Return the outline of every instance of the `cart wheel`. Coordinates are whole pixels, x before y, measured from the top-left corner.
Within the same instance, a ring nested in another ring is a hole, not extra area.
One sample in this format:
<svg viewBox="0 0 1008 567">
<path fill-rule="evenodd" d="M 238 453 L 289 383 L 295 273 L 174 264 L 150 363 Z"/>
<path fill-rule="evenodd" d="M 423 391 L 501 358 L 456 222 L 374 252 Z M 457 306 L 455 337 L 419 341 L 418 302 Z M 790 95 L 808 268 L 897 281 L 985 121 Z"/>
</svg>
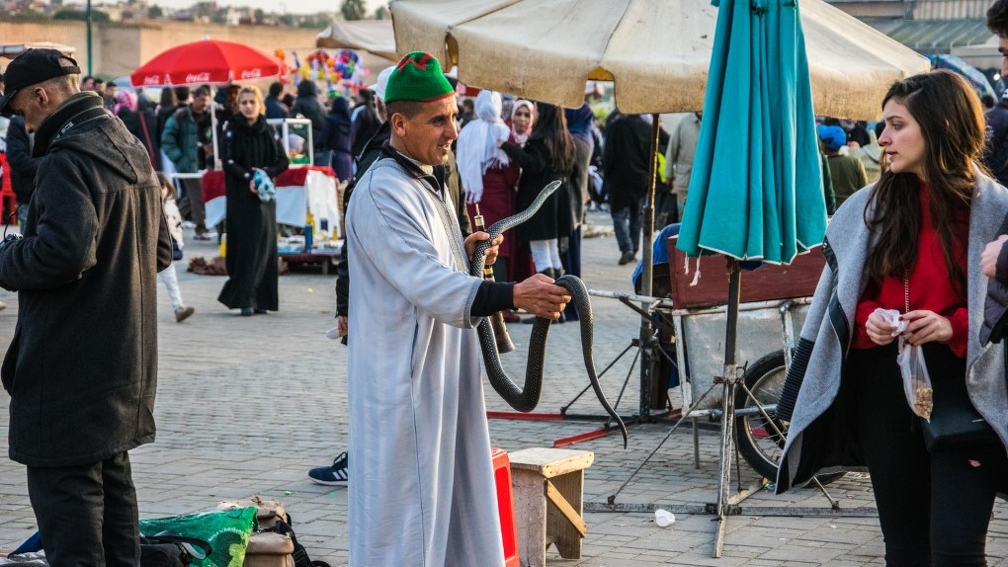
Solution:
<svg viewBox="0 0 1008 567">
<path fill-rule="evenodd" d="M 779 461 L 785 444 L 788 427 L 788 423 L 777 419 L 773 411 L 767 411 L 772 420 L 767 420 L 762 414 L 740 415 L 735 418 L 737 444 L 740 454 L 756 472 L 769 479 L 776 479 Z M 786 378 L 786 371 L 784 353 L 780 350 L 764 356 L 748 368 L 744 376 L 744 382 L 754 397 L 750 397 L 742 388 L 736 391 L 736 410 L 756 408 L 756 399 L 764 406 L 777 404 Z M 844 476 L 843 472 L 816 475 L 818 479 L 824 486 Z M 812 486 L 811 481 L 806 486 Z"/>
<path fill-rule="evenodd" d="M 744 414 L 735 417 L 736 435 L 739 452 L 756 472 L 767 478 L 775 479 L 787 432 L 787 424 L 777 419 L 767 420 L 760 412 L 749 415 Z M 777 404 L 786 376 L 784 352 L 780 350 L 764 356 L 749 367 L 744 375 L 744 382 L 753 396 L 749 396 L 744 389 L 739 388 L 736 392 L 736 410 L 755 409 L 757 400 L 764 406 Z M 773 418 L 773 412 L 767 412 Z"/>
</svg>

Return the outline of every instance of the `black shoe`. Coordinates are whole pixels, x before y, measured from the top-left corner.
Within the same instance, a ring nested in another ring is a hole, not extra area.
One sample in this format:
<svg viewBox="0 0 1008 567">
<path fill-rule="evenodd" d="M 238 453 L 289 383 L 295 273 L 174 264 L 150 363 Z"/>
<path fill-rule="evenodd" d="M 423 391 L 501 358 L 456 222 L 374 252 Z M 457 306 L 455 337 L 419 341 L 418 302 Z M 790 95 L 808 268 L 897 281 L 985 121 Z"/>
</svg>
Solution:
<svg viewBox="0 0 1008 567">
<path fill-rule="evenodd" d="M 240 312 L 241 316 L 252 316 L 254 312 L 253 308 L 251 307 L 243 307 Z"/>
<path fill-rule="evenodd" d="M 313 468 L 309 471 L 308 475 L 313 482 L 323 485 L 348 485 L 348 454 L 342 451 L 334 460 L 332 465 Z"/>
<path fill-rule="evenodd" d="M 632 251 L 623 252 L 619 260 L 619 265 L 624 265 L 633 262 L 635 259 L 635 255 Z"/>
<path fill-rule="evenodd" d="M 267 314 L 267 310 L 264 308 L 258 308 L 258 307 L 254 309 L 254 313 L 257 314 Z"/>
</svg>

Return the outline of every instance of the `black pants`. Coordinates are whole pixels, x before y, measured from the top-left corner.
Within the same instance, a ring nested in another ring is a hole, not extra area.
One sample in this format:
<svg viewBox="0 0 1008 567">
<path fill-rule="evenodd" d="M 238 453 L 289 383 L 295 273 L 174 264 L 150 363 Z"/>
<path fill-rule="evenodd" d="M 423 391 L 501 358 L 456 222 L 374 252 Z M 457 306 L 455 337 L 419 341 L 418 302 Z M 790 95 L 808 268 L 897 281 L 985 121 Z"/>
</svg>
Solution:
<svg viewBox="0 0 1008 567">
<path fill-rule="evenodd" d="M 128 454 L 124 452 L 104 461 L 88 465 L 65 467 L 27 467 L 28 492 L 38 523 L 43 545 L 49 565 L 56 567 L 139 567 L 139 525 L 137 501 Z"/>
<path fill-rule="evenodd" d="M 850 351 L 844 378 L 851 381 L 856 415 L 852 416 L 871 477 L 885 544 L 887 565 L 913 567 L 986 565 L 985 552 L 986 534 L 992 512 L 997 482 L 1008 473 L 1008 460 L 1002 445 L 947 450 L 930 453 L 925 448 L 920 424 L 908 406 L 896 360 L 897 349 L 894 343 L 886 347 Z M 933 343 L 925 346 L 925 355 L 931 380 L 964 380 L 965 360 L 955 357 L 945 345 Z"/>
</svg>

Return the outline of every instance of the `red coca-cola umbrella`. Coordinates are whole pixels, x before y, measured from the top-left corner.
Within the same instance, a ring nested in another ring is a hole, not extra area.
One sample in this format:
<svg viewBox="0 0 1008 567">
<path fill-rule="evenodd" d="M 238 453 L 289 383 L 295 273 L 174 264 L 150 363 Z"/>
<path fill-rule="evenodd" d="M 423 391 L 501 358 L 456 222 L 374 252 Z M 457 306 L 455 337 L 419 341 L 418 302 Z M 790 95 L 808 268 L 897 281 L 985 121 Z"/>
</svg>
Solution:
<svg viewBox="0 0 1008 567">
<path fill-rule="evenodd" d="M 217 84 L 274 77 L 281 73 L 282 62 L 276 58 L 247 45 L 221 40 L 206 39 L 199 41 L 180 45 L 160 53 L 130 75 L 131 82 L 134 87 L 145 87 Z"/>
<path fill-rule="evenodd" d="M 274 57 L 247 45 L 227 41 L 206 38 L 200 41 L 180 45 L 160 53 L 130 75 L 131 84 L 135 87 L 163 87 L 210 84 L 221 84 L 274 77 L 286 72 L 286 66 L 281 59 Z M 213 105 L 211 105 L 212 135 L 215 163 L 218 153 L 216 118 Z"/>
</svg>

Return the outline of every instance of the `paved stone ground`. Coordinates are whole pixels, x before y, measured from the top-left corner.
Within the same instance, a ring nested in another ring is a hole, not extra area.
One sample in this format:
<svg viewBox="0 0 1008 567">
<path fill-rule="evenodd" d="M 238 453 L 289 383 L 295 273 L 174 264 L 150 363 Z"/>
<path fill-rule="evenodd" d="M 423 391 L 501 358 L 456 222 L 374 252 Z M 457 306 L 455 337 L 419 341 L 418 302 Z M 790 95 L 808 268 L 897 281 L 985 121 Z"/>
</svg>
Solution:
<svg viewBox="0 0 1008 567">
<path fill-rule="evenodd" d="M 142 518 L 205 511 L 223 500 L 259 495 L 283 501 L 293 518 L 294 527 L 313 558 L 339 565 L 347 560 L 347 489 L 315 485 L 305 476 L 308 468 L 327 463 L 347 445 L 346 348 L 323 335 L 334 323 L 334 277 L 315 268 L 280 277 L 281 312 L 244 319 L 215 301 L 224 278 L 179 272 L 184 298 L 198 310 L 191 319 L 176 325 L 164 289 L 159 289 L 159 389 L 156 409 L 158 440 L 131 453 Z M 586 513 L 588 529 L 581 560 L 564 560 L 552 548 L 547 555 L 549 566 L 707 565 L 766 567 L 883 565 L 881 537 L 875 517 L 792 516 L 788 510 L 828 510 L 828 502 L 815 490 L 799 488 L 780 498 L 763 489 L 742 503 L 742 513 L 727 520 L 722 558 L 711 558 L 718 522 L 700 509 L 716 499 L 720 443 L 716 425 L 699 428 L 700 467 L 693 465 L 693 436 L 687 428 L 668 435 L 669 422 L 632 423 L 628 449 L 615 434 L 572 446 L 596 452 L 594 465 L 586 471 L 585 501 L 592 510 L 604 510 L 607 498 L 625 484 L 615 499 L 619 512 L 599 511 Z M 537 412 L 556 413 L 589 384 L 579 361 L 580 345 L 576 325 L 555 325 L 550 332 L 546 391 Z M 0 549 L 12 549 L 36 530 L 21 465 L 0 458 Z M 492 443 L 507 450 L 552 445 L 555 440 L 596 430 L 601 422 L 574 421 L 491 420 Z M 596 360 L 601 369 L 629 345 L 641 326 L 637 315 L 614 299 L 596 298 Z M 584 279 L 591 289 L 629 292 L 632 266 L 617 266 L 618 250 L 611 236 L 584 240 Z M 627 418 L 637 413 L 639 370 L 630 367 L 634 348 L 602 378 L 610 400 L 616 400 L 626 376 L 630 377 L 618 409 Z M 827 486 L 844 510 L 875 510 L 869 481 L 862 475 L 849 475 Z M 997 503 L 987 548 L 992 565 L 1008 566 L 1008 505 Z M 0 345 L 9 343 L 17 314 L 16 295 L 0 291 L 7 308 L 0 312 Z M 570 408 L 570 414 L 605 415 L 590 392 Z M 657 528 L 652 511 L 656 506 L 677 511 L 677 522 L 666 528 Z M 190 240 L 186 257 L 215 255 L 215 246 Z M 526 348 L 530 325 L 509 327 L 520 353 Z M 504 357 L 513 376 L 524 371 L 524 357 L 517 353 Z M 0 406 L 0 447 L 6 447 L 8 419 L 6 402 Z M 487 407 L 503 411 L 509 409 L 487 384 Z M 591 212 L 589 219 L 605 233 L 609 215 Z M 740 467 L 743 485 L 760 480 L 744 462 Z"/>
</svg>

